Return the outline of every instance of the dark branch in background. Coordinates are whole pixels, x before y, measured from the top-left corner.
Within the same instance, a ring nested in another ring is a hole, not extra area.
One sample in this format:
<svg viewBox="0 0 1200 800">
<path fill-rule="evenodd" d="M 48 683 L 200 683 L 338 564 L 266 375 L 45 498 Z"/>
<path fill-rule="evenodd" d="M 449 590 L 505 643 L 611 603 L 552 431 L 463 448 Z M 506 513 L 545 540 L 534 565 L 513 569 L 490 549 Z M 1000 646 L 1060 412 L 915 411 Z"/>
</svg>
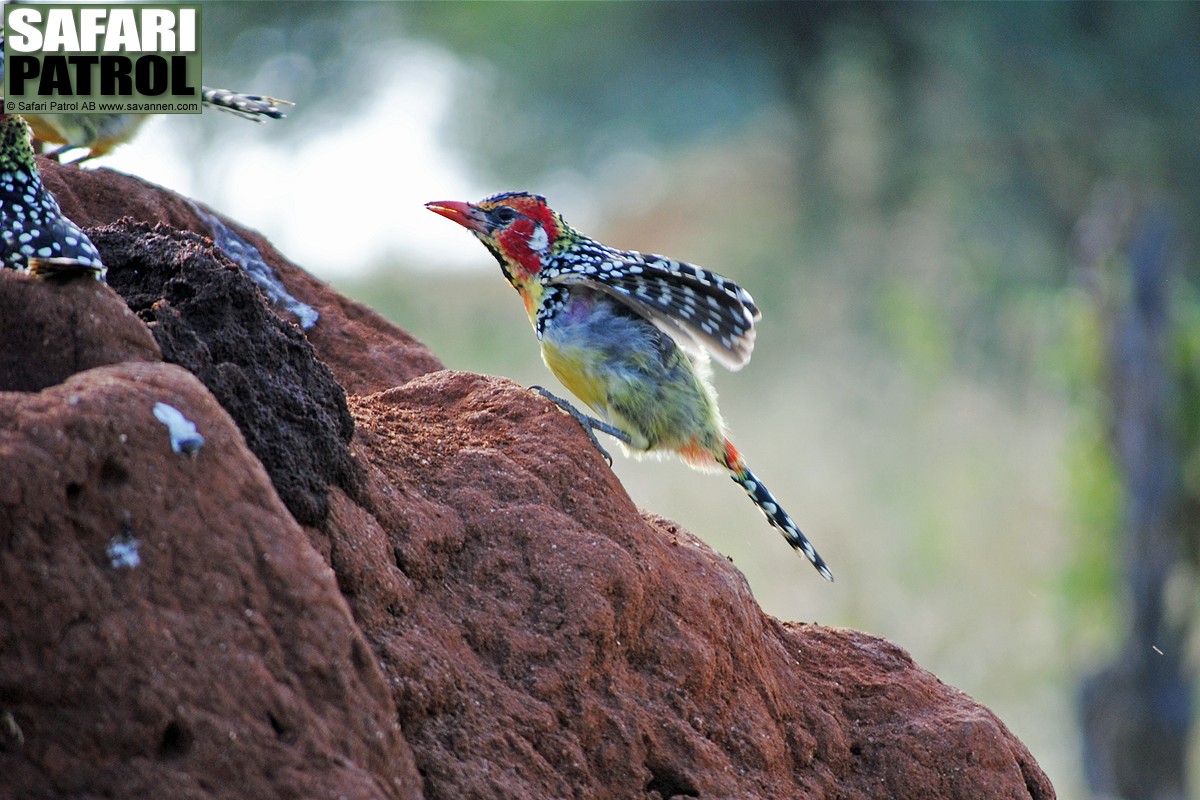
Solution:
<svg viewBox="0 0 1200 800">
<path fill-rule="evenodd" d="M 1093 296 L 1106 334 L 1111 443 L 1124 490 L 1124 513 L 1120 532 L 1129 627 L 1116 659 L 1084 680 L 1080 697 L 1086 777 L 1094 795 L 1132 800 L 1180 800 L 1185 797 L 1187 748 L 1191 725 L 1191 679 L 1185 665 L 1187 630 L 1195 621 L 1190 611 L 1170 607 L 1171 582 L 1195 574 L 1187 567 L 1188 540 L 1195 537 L 1196 518 L 1183 513 L 1186 506 L 1181 455 L 1187 448 L 1178 412 L 1181 377 L 1174 357 L 1175 324 L 1172 315 L 1172 289 L 1179 270 L 1174 215 L 1168 205 L 1140 205 L 1121 187 L 1112 187 L 1080 223 L 1078 240 L 1080 269 Z"/>
</svg>

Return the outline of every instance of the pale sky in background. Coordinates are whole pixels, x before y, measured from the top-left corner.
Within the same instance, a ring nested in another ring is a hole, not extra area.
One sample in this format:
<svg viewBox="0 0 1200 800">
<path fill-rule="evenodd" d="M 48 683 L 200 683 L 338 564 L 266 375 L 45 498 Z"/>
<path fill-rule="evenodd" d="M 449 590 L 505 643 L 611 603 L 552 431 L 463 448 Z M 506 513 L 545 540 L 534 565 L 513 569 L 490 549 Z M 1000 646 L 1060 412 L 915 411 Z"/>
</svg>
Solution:
<svg viewBox="0 0 1200 800">
<path fill-rule="evenodd" d="M 255 124 L 209 108 L 201 121 L 194 115 L 170 115 L 151 120 L 133 142 L 92 163 L 136 175 L 208 204 L 219 212 L 266 235 L 288 258 L 324 279 L 363 273 L 391 253 L 404 262 L 434 268 L 494 268 L 494 263 L 471 237 L 423 208 L 425 201 L 450 199 L 475 200 L 498 189 L 472 182 L 461 159 L 437 141 L 462 66 L 450 53 L 431 46 L 410 44 L 395 54 L 389 82 L 374 95 L 346 102 L 356 112 L 330 123 L 317 114 Z M 195 179 L 186 164 L 189 154 L 171 132 L 196 123 L 210 125 L 229 145 L 208 151 L 222 159 L 207 175 Z M 302 125 L 312 132 L 286 138 L 271 135 L 273 126 Z"/>
</svg>

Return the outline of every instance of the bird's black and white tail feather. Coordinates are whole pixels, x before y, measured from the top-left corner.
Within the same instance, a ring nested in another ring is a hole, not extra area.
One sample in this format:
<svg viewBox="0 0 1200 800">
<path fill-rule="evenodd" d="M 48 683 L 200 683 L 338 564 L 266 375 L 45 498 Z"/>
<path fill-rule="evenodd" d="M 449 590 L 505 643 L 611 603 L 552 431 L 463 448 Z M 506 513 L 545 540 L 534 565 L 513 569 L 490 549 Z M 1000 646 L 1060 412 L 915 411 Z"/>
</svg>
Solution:
<svg viewBox="0 0 1200 800">
<path fill-rule="evenodd" d="M 750 470 L 741 465 L 740 469 L 730 470 L 731 478 L 742 487 L 754 503 L 764 514 L 772 525 L 777 528 L 792 547 L 802 553 L 807 558 L 826 580 L 833 582 L 833 577 L 831 571 L 808 539 L 800 530 L 790 516 L 778 503 L 772 494 Z"/>
<path fill-rule="evenodd" d="M 265 118 L 282 119 L 286 116 L 280 106 L 293 106 L 292 102 L 271 97 L 239 93 L 231 90 L 202 86 L 202 101 L 206 104 L 218 109 L 255 122 L 265 122 Z"/>
</svg>

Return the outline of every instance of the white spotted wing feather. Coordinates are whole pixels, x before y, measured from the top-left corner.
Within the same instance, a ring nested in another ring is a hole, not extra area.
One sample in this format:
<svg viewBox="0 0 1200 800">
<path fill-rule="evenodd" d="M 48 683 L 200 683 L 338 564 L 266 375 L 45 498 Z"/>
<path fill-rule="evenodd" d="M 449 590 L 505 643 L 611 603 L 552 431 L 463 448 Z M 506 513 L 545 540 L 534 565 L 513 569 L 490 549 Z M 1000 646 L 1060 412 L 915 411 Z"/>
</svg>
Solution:
<svg viewBox="0 0 1200 800">
<path fill-rule="evenodd" d="M 754 323 L 762 316 L 750 294 L 733 282 L 708 270 L 660 256 L 611 249 L 584 239 L 543 267 L 541 278 L 548 285 L 582 285 L 604 292 L 655 324 L 687 351 L 697 355 L 706 352 L 728 369 L 738 370 L 750 360 L 755 336 Z"/>
</svg>

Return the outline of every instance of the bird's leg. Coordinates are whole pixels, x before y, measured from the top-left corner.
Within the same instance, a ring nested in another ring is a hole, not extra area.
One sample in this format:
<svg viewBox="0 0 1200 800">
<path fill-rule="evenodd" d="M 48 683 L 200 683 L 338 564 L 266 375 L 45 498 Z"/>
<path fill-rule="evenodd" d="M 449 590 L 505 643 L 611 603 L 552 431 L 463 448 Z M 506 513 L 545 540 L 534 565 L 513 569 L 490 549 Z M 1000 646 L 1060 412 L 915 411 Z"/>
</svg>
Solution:
<svg viewBox="0 0 1200 800">
<path fill-rule="evenodd" d="M 90 154 L 86 149 L 77 145 L 63 144 L 57 147 L 45 150 L 42 154 L 46 157 L 64 165 L 78 164 L 91 158 Z M 76 150 L 81 151 L 81 155 L 68 159 L 66 155 Z"/>
<path fill-rule="evenodd" d="M 603 455 L 610 467 L 613 463 L 610 454 L 604 449 L 593 431 L 599 430 L 612 436 L 627 445 L 632 444 L 632 439 L 628 434 L 612 425 L 582 412 L 568 401 L 550 392 L 542 386 L 534 385 L 529 388 L 555 404 L 562 410 L 574 418 L 584 430 L 597 450 Z"/>
</svg>

